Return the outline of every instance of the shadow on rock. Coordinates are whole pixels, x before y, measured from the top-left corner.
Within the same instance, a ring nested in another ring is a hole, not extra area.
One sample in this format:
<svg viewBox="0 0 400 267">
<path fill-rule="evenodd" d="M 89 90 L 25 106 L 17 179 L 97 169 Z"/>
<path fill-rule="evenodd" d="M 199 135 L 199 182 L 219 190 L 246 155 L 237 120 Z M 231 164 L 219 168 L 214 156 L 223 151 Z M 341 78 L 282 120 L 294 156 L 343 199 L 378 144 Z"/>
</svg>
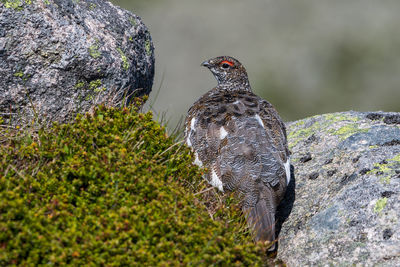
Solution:
<svg viewBox="0 0 400 267">
<path fill-rule="evenodd" d="M 294 172 L 294 167 L 295 166 L 291 165 L 291 178 L 286 191 L 284 198 L 281 202 L 277 209 L 276 218 L 276 234 L 277 240 L 279 240 L 279 235 L 283 224 L 289 216 L 292 210 L 295 199 L 295 192 L 296 182 Z M 278 244 L 276 251 L 278 249 L 279 243 L 278 241 Z"/>
</svg>

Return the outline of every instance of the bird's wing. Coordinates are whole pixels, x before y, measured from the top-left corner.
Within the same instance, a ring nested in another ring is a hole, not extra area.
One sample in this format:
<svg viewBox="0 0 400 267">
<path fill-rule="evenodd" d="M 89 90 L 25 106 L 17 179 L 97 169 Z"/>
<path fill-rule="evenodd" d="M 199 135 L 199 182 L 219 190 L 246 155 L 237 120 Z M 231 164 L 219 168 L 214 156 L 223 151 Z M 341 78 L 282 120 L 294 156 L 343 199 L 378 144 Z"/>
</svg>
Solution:
<svg viewBox="0 0 400 267">
<path fill-rule="evenodd" d="M 277 149 L 276 150 L 280 157 L 284 163 L 286 182 L 288 186 L 291 177 L 290 168 L 290 152 L 288 148 L 287 138 L 286 127 L 284 123 L 273 106 L 268 101 L 261 99 L 261 104 L 260 117 L 266 129 L 271 132 L 274 137 L 274 144 Z"/>
<path fill-rule="evenodd" d="M 229 103 L 229 99 L 221 97 L 205 95 L 196 102 L 189 110 L 185 123 L 185 140 L 187 145 L 193 149 L 195 157 L 195 163 L 200 166 L 205 166 L 210 170 L 204 177 L 214 186 L 223 192 L 223 185 L 220 174 L 219 165 L 216 160 L 219 158 L 219 150 L 226 143 L 225 136 L 227 133 L 227 129 L 226 122 L 229 121 L 228 114 L 226 114 L 226 104 Z"/>
</svg>

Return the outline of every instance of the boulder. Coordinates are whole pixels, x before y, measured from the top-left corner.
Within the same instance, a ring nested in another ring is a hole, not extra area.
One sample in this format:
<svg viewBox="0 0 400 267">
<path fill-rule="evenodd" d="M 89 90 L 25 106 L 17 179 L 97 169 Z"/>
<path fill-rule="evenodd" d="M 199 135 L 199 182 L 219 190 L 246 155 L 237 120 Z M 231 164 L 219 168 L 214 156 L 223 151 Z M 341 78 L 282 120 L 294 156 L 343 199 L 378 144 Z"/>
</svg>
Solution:
<svg viewBox="0 0 400 267">
<path fill-rule="evenodd" d="M 314 116 L 288 124 L 288 135 L 294 172 L 292 183 L 296 186 L 295 194 L 288 198 L 294 200 L 293 206 L 286 204 L 291 213 L 281 227 L 278 257 L 291 266 L 400 266 L 400 113 L 368 112 L 352 112 L 346 112 Z"/>
<path fill-rule="evenodd" d="M 50 0 L 36 1 L 26 0 L 0 0 L 0 115 L 7 120 L 23 122 L 28 119 L 37 118 L 48 121 L 56 120 L 62 122 L 67 121 L 78 112 L 85 112 L 98 103 L 105 102 L 115 106 L 135 96 L 140 96 L 150 93 L 154 74 L 154 48 L 149 32 L 138 16 L 102 0 Z"/>
</svg>

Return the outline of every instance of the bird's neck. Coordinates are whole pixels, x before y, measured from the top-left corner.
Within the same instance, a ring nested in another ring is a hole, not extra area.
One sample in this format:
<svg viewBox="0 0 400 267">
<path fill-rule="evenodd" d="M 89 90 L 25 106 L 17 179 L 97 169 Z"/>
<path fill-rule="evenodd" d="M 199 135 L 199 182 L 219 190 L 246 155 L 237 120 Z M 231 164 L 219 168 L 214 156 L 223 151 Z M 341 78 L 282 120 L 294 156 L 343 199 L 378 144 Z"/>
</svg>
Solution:
<svg viewBox="0 0 400 267">
<path fill-rule="evenodd" d="M 217 89 L 221 89 L 225 91 L 233 91 L 231 92 L 237 91 L 241 91 L 246 90 L 252 92 L 251 87 L 247 77 L 247 75 L 245 76 L 239 76 L 233 77 L 226 79 L 216 79 L 218 80 L 218 84 Z"/>
<path fill-rule="evenodd" d="M 217 89 L 219 91 L 230 92 L 243 91 L 247 91 L 252 92 L 252 90 L 249 83 L 245 84 L 241 83 L 220 83 L 222 84 L 218 84 L 218 86 L 214 89 Z"/>
</svg>

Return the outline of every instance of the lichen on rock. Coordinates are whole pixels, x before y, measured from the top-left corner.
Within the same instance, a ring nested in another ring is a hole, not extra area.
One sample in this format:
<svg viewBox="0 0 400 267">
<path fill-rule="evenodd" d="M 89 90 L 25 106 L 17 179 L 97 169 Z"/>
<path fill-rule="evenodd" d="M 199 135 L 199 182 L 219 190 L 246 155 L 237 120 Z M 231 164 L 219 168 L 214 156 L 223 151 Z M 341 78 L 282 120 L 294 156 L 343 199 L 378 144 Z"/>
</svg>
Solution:
<svg viewBox="0 0 400 267">
<path fill-rule="evenodd" d="M 280 244 L 278 257 L 291 266 L 345 266 L 349 265 L 372 266 L 400 266 L 400 114 L 380 112 L 347 112 L 319 115 L 288 124 L 289 145 L 291 149 L 296 191 L 294 204 L 290 215 L 283 225 L 280 234 Z"/>
<path fill-rule="evenodd" d="M 133 96 L 149 95 L 152 86 L 154 73 L 154 48 L 149 31 L 138 16 L 113 5 L 109 1 L 93 0 L 55 0 L 37 1 L 15 0 L 0 0 L 0 7 L 0 94 L 0 113 L 9 115 L 3 115 L 5 120 L 20 124 L 39 117 L 43 121 L 54 121 L 65 122 L 74 117 L 77 112 L 84 113 L 97 104 L 106 102 L 110 105 L 117 105 L 131 100 Z M 102 84 L 93 90 L 93 82 L 99 81 Z"/>
</svg>

